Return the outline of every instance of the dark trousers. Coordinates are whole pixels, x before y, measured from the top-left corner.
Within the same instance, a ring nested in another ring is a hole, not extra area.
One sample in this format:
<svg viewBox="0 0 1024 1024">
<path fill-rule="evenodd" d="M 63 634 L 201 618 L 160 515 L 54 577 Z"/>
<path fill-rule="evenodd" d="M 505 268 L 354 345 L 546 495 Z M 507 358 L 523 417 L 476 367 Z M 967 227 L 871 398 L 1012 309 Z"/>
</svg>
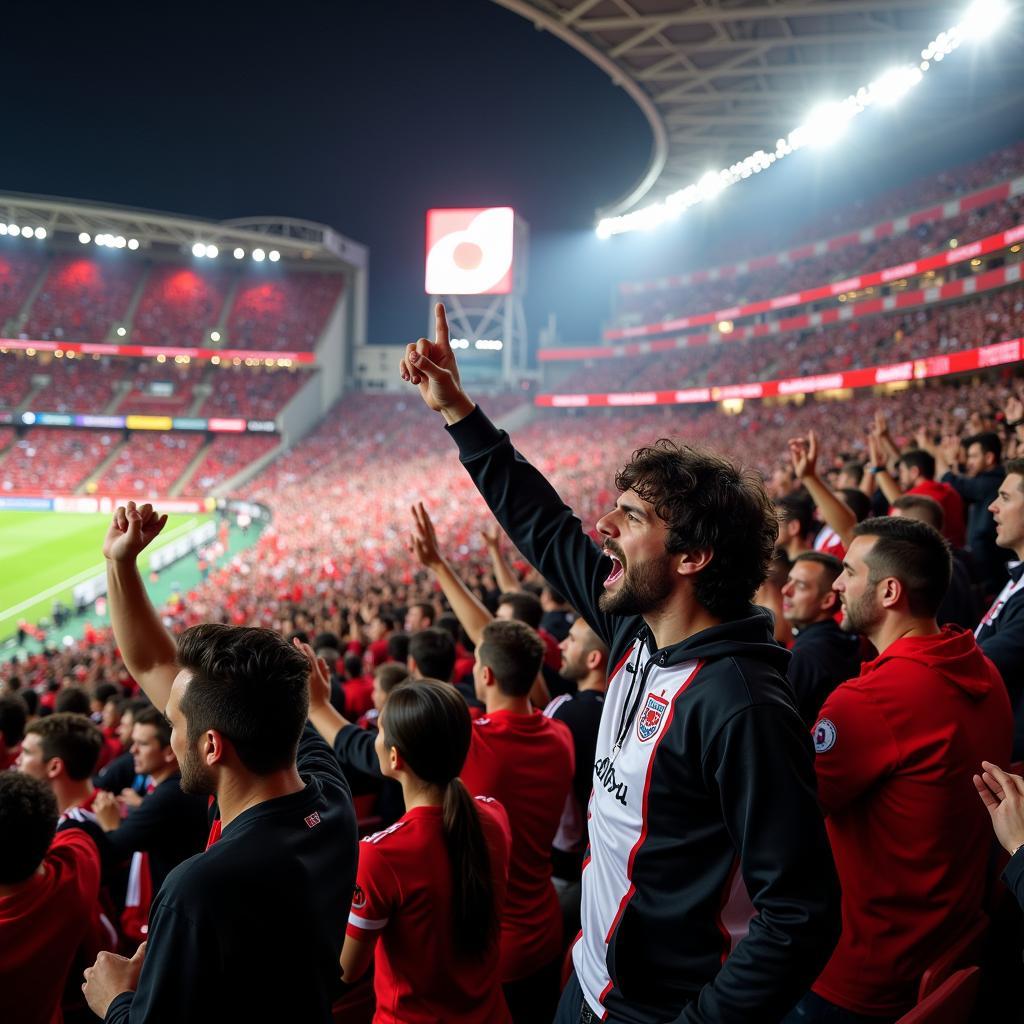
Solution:
<svg viewBox="0 0 1024 1024">
<path fill-rule="evenodd" d="M 783 1021 L 782 1024 L 892 1024 L 894 1018 L 890 1016 L 882 1017 L 863 1015 L 835 1005 L 810 991 L 800 1001 Z"/>
<path fill-rule="evenodd" d="M 584 997 L 574 970 L 562 993 L 554 1019 L 553 1024 L 581 1024 L 581 1020 L 587 1024 L 592 1024 L 586 1020 L 584 1013 Z M 593 1024 L 601 1020 L 600 1014 L 593 1014 Z M 612 1024 L 610 1017 L 605 1024 Z"/>
<path fill-rule="evenodd" d="M 503 990 L 514 1024 L 543 1024 L 551 1019 L 558 1001 L 561 970 L 561 961 L 557 960 L 528 977 L 503 984 Z"/>
</svg>

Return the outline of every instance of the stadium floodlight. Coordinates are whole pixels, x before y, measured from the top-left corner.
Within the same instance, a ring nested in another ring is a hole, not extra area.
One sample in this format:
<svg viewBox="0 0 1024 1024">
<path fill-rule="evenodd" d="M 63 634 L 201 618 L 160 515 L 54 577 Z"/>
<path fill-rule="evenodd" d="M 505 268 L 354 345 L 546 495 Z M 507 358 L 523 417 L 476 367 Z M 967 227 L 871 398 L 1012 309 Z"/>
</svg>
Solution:
<svg viewBox="0 0 1024 1024">
<path fill-rule="evenodd" d="M 964 12 L 959 22 L 937 36 L 920 52 L 920 62 L 892 68 L 844 99 L 822 104 L 812 110 L 805 121 L 784 137 L 778 139 L 773 152 L 758 150 L 730 167 L 705 173 L 698 181 L 670 194 L 662 201 L 639 207 L 619 216 L 602 218 L 596 226 L 596 234 L 603 239 L 616 234 L 650 229 L 678 216 L 693 205 L 713 199 L 724 189 L 761 171 L 806 146 L 824 146 L 835 142 L 847 129 L 852 119 L 873 105 L 891 106 L 921 82 L 926 73 L 968 40 L 980 40 L 992 35 L 1007 19 L 1011 12 L 1008 0 L 975 0 Z"/>
<path fill-rule="evenodd" d="M 123 236 L 117 236 L 115 243 L 117 248 L 125 248 L 127 244 L 127 239 Z"/>
<path fill-rule="evenodd" d="M 0 236 L 6 236 L 8 233 L 8 229 L 6 223 L 0 223 Z"/>
<path fill-rule="evenodd" d="M 277 250 L 269 250 L 268 257 L 271 262 L 276 262 L 280 260 L 280 252 Z"/>
<path fill-rule="evenodd" d="M 966 12 L 960 26 L 964 34 L 971 38 L 980 39 L 990 36 L 1002 26 L 1009 16 L 1009 6 L 1002 0 L 975 0 Z"/>
<path fill-rule="evenodd" d="M 91 241 L 91 237 L 88 233 L 83 231 L 79 234 L 78 239 L 81 244 L 87 244 Z"/>
<path fill-rule="evenodd" d="M 20 229 L 18 225 L 12 223 L 8 223 L 7 228 L 8 234 L 12 236 L 16 236 L 20 233 Z"/>
<path fill-rule="evenodd" d="M 210 340 L 217 344 L 221 339 L 221 335 L 219 331 L 213 330 L 210 334 Z"/>
<path fill-rule="evenodd" d="M 192 245 L 192 255 L 198 258 L 205 257 L 206 253 L 206 244 L 198 241 Z"/>
<path fill-rule="evenodd" d="M 254 261 L 260 262 L 264 260 L 266 255 L 263 249 L 259 248 L 255 248 L 252 253 L 252 257 Z"/>
<path fill-rule="evenodd" d="M 36 239 L 40 240 L 44 240 L 47 236 L 47 231 L 45 227 L 40 226 L 35 228 L 34 234 Z"/>
<path fill-rule="evenodd" d="M 34 232 L 32 227 L 26 225 L 21 228 L 21 233 L 22 237 L 27 238 L 33 237 Z"/>
<path fill-rule="evenodd" d="M 213 244 L 208 244 L 205 251 L 205 255 L 209 258 L 213 259 L 217 258 L 219 254 L 219 250 L 217 246 Z"/>
<path fill-rule="evenodd" d="M 127 333 L 127 329 L 123 326 L 119 326 L 116 331 L 117 337 L 125 337 Z"/>
<path fill-rule="evenodd" d="M 140 245 L 139 241 L 134 238 L 129 238 L 127 244 L 128 249 L 134 251 L 139 249 Z"/>
<path fill-rule="evenodd" d="M 240 260 L 244 258 L 246 252 L 240 247 L 236 247 L 233 252 L 233 255 L 236 260 Z"/>
</svg>

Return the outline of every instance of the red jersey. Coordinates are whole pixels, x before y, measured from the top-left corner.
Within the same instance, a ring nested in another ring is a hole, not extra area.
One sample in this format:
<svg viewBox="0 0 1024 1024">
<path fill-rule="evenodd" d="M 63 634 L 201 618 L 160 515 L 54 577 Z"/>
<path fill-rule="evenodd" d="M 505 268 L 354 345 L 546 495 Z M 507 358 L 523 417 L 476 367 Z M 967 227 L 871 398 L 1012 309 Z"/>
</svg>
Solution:
<svg viewBox="0 0 1024 1024">
<path fill-rule="evenodd" d="M 54 838 L 42 864 L 43 872 L 32 876 L 28 883 L 13 895 L 0 896 L 0 1020 L 17 1021 L 21 1024 L 49 1024 L 62 1020 L 60 1002 L 66 979 L 78 951 L 97 919 L 100 878 L 100 859 L 94 840 L 82 829 L 72 828 L 59 832 Z"/>
<path fill-rule="evenodd" d="M 951 485 L 933 480 L 921 480 L 906 493 L 910 495 L 922 495 L 936 501 L 943 508 L 944 518 L 943 534 L 955 548 L 963 548 L 966 542 L 966 530 L 963 501 L 959 494 Z M 892 508 L 888 513 L 892 515 Z"/>
<path fill-rule="evenodd" d="M 507 982 L 525 978 L 558 957 L 562 948 L 562 918 L 552 878 L 551 852 L 574 773 L 574 746 L 567 726 L 536 711 L 528 715 L 496 710 L 473 721 L 473 738 L 461 778 L 473 795 L 489 795 L 500 801 L 508 814 L 512 835 L 507 906 L 502 924 L 501 981 Z"/>
<path fill-rule="evenodd" d="M 971 633 L 949 625 L 937 635 L 899 639 L 827 698 L 813 731 L 819 792 L 842 890 L 842 933 L 832 958 L 812 988 L 818 995 L 857 1014 L 898 1016 L 914 1004 L 919 977 L 945 946 L 980 916 L 992 833 L 988 815 L 970 782 L 982 759 L 1010 761 L 1013 721 L 1008 695 L 997 670 L 977 645 Z"/>
<path fill-rule="evenodd" d="M 441 807 L 415 807 L 387 829 L 363 839 L 359 848 L 357 882 L 346 934 L 362 942 L 380 938 L 375 955 L 374 987 L 376 999 L 375 1024 L 436 1024 L 437 1020 L 459 1024 L 505 1024 L 510 1018 L 498 978 L 499 945 L 495 942 L 477 961 L 458 960 L 453 944 L 451 867 L 444 841 Z M 511 839 L 508 817 L 499 803 L 479 796 L 475 802 L 490 855 L 492 881 L 499 920 L 505 900 Z"/>
<path fill-rule="evenodd" d="M 838 534 L 830 526 L 825 526 L 816 536 L 813 547 L 815 551 L 819 551 L 833 556 L 842 561 L 845 557 L 845 548 Z"/>
</svg>

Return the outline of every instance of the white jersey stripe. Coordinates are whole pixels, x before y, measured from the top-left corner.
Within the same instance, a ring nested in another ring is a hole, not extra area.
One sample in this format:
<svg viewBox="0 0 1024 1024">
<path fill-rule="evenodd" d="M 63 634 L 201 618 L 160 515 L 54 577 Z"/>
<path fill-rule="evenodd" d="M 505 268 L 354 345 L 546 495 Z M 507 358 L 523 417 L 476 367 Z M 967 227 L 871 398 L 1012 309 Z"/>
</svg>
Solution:
<svg viewBox="0 0 1024 1024">
<path fill-rule="evenodd" d="M 349 919 L 349 923 L 362 930 L 371 931 L 381 930 L 389 923 L 389 918 L 379 919 L 371 919 L 361 917 L 354 912 L 350 912 Z"/>
</svg>

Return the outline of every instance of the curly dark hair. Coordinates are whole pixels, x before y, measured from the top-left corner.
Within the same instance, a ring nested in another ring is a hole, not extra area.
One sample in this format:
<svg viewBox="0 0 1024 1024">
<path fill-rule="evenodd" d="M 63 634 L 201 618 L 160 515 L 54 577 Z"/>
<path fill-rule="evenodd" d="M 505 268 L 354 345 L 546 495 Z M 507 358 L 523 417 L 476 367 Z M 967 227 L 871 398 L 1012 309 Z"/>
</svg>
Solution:
<svg viewBox="0 0 1024 1024">
<path fill-rule="evenodd" d="M 56 798 L 49 787 L 44 782 L 17 771 L 0 772 L 0 833 L 4 838 L 0 846 L 0 884 L 7 885 L 20 883 L 29 878 L 42 862 L 55 833 L 58 817 Z"/>
<path fill-rule="evenodd" d="M 759 586 L 766 579 L 778 532 L 778 520 L 760 477 L 713 453 L 663 438 L 634 452 L 631 461 L 616 475 L 615 484 L 619 491 L 632 490 L 651 505 L 668 528 L 666 548 L 671 555 L 690 550 L 711 550 L 712 561 L 696 576 L 695 595 L 700 604 L 719 619 L 743 616 Z"/>
</svg>

